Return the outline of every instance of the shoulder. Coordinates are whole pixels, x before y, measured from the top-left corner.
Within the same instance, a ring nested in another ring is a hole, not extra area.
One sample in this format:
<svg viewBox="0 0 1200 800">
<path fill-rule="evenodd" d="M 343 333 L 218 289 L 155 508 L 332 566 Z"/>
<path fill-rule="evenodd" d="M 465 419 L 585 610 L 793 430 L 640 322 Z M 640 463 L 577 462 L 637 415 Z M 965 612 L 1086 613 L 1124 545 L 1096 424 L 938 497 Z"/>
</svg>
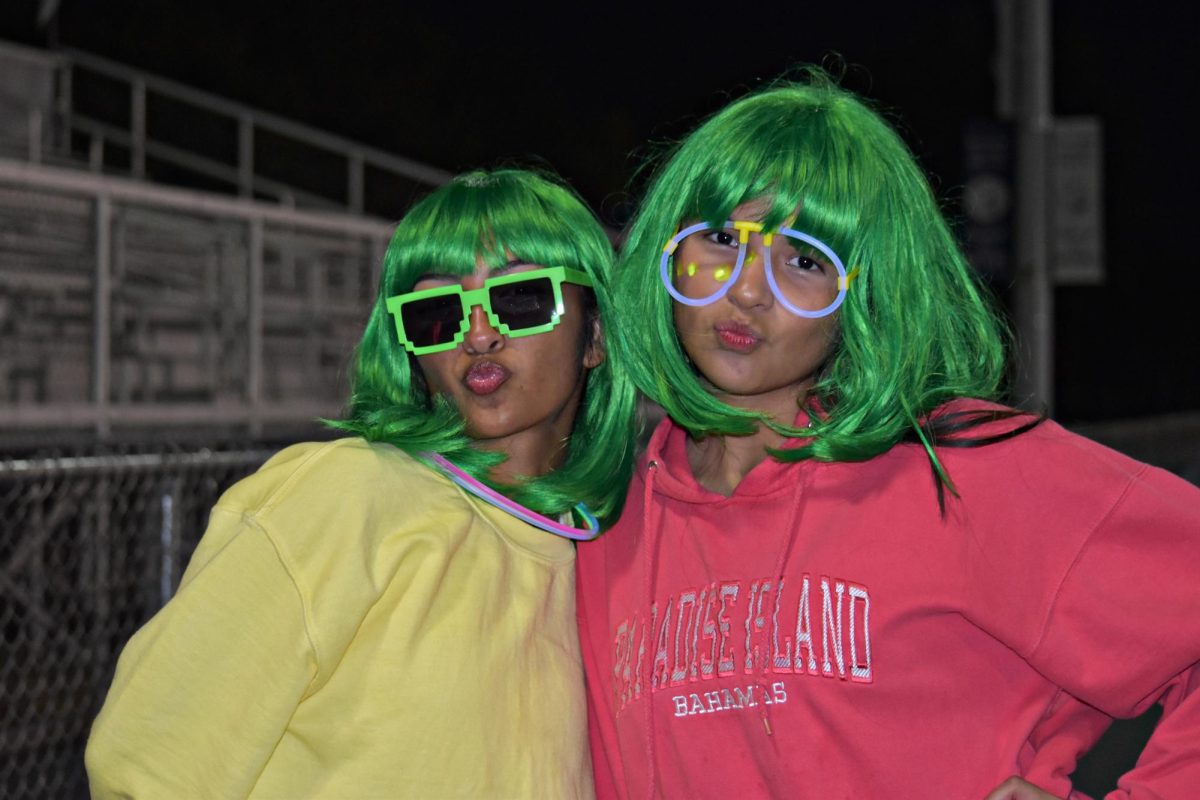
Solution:
<svg viewBox="0 0 1200 800">
<path fill-rule="evenodd" d="M 1078 479 L 1081 475 L 1101 480 L 1106 477 L 1122 482 L 1143 473 L 1148 466 L 1099 443 L 1068 430 L 1055 421 L 993 403 L 964 399 L 941 406 L 931 417 L 949 427 L 950 431 L 937 446 L 938 453 L 949 461 L 993 463 L 1001 459 L 1014 468 L 1019 464 L 1027 469 L 1048 474 L 1070 471 Z"/>
<path fill-rule="evenodd" d="M 326 442 L 309 442 L 291 446 L 274 455 L 256 472 L 229 489 L 218 502 L 218 508 L 260 516 L 273 513 L 282 506 L 301 498 L 311 502 L 364 503 L 395 502 L 401 498 L 424 498 L 441 494 L 457 495 L 448 480 L 407 454 L 390 445 L 367 442 L 360 438 L 347 438 Z"/>
<path fill-rule="evenodd" d="M 1032 523 L 1038 518 L 1070 520 L 1091 528 L 1133 497 L 1165 506 L 1200 506 L 1200 490 L 1168 472 L 1139 461 L 1067 429 L 1052 420 L 1045 420 L 1028 430 L 991 444 L 971 447 L 948 445 L 935 448 L 951 479 L 969 508 L 973 500 L 1027 515 Z M 995 436 L 1016 430 L 1032 418 L 1018 417 L 986 423 L 962 435 L 968 438 Z M 965 401 L 951 406 L 952 411 L 1007 410 L 1000 406 Z"/>
<path fill-rule="evenodd" d="M 223 525 L 236 521 L 238 530 L 253 530 L 265 537 L 281 565 L 298 588 L 324 642 L 336 640 L 344 621 L 356 621 L 404 564 L 418 563 L 432 552 L 452 548 L 470 529 L 477 515 L 461 492 L 444 476 L 390 445 L 370 443 L 356 437 L 324 443 L 305 443 L 286 448 L 267 461 L 259 471 L 236 484 L 219 501 L 213 512 L 224 516 Z"/>
<path fill-rule="evenodd" d="M 234 515 L 267 534 L 286 561 L 287 555 L 320 561 L 340 549 L 359 548 L 373 553 L 381 541 L 405 540 L 407 533 L 459 527 L 472 510 L 456 487 L 444 476 L 390 445 L 370 443 L 356 437 L 324 443 L 305 443 L 289 447 L 272 457 L 256 472 L 229 489 L 218 502 L 214 512 Z"/>
</svg>

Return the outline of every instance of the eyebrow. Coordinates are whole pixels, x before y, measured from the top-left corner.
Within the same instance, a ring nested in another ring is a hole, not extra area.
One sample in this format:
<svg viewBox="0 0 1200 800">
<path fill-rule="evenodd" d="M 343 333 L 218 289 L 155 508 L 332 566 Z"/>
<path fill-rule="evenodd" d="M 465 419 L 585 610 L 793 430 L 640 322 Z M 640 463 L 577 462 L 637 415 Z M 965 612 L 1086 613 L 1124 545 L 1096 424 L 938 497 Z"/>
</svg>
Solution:
<svg viewBox="0 0 1200 800">
<path fill-rule="evenodd" d="M 505 274 L 517 268 L 534 265 L 533 263 L 522 259 L 513 259 L 502 265 L 489 270 L 489 274 L 496 275 Z"/>
<path fill-rule="evenodd" d="M 521 259 L 513 259 L 504 264 L 489 269 L 489 276 L 496 276 L 506 274 L 517 268 L 528 266 L 532 266 L 533 262 Z M 418 276 L 414 284 L 424 280 L 438 280 L 457 281 L 466 276 L 458 274 L 431 272 L 427 272 Z"/>
</svg>

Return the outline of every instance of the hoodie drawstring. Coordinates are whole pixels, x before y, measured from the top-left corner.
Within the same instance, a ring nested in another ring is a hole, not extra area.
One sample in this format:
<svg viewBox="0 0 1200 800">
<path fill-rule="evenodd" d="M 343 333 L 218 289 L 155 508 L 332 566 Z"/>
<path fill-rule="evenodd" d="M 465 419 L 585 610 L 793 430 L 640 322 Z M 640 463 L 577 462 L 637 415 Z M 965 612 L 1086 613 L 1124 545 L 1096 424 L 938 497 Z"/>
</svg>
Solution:
<svg viewBox="0 0 1200 800">
<path fill-rule="evenodd" d="M 804 473 L 802 478 L 797 483 L 793 496 L 788 520 L 783 530 L 784 539 L 770 577 L 774 583 L 775 594 L 777 603 L 784 578 L 784 569 L 789 558 L 798 527 L 810 483 L 815 471 L 814 465 L 810 463 L 797 465 Z M 768 649 L 768 657 L 764 659 L 756 680 L 762 699 L 760 706 L 760 714 L 767 736 L 774 736 L 770 718 L 771 706 L 766 703 L 766 688 L 762 681 L 762 677 L 770 667 L 769 661 L 775 657 Z"/>
<path fill-rule="evenodd" d="M 657 460 L 650 460 L 647 465 L 643 503 L 643 512 L 642 527 L 644 539 L 644 559 L 643 572 L 644 608 L 649 609 L 653 602 L 654 580 L 658 549 L 661 538 L 659 530 L 665 510 L 660 510 L 658 524 L 652 527 L 650 520 L 653 495 L 653 484 L 659 465 Z M 643 699 L 644 728 L 647 736 L 646 747 L 648 770 L 647 798 L 655 797 L 656 773 L 654 718 L 652 711 L 652 689 L 649 682 L 645 687 Z M 640 652 L 637 657 L 638 670 L 640 674 L 642 658 Z M 643 641 L 646 634 L 643 627 Z M 652 640 L 655 631 L 651 630 Z"/>
<path fill-rule="evenodd" d="M 660 466 L 659 460 L 652 459 L 647 462 L 642 508 L 644 609 L 653 608 L 657 565 L 662 536 L 661 526 L 665 515 L 665 506 L 658 507 L 657 520 L 651 521 L 655 478 Z M 815 465 L 806 462 L 795 466 L 804 472 L 793 493 L 789 516 L 783 531 L 783 539 L 770 578 L 775 584 L 776 597 L 780 591 L 786 564 L 789 559 L 809 488 L 815 472 Z M 655 798 L 657 774 L 655 748 L 655 720 L 652 707 L 653 691 L 651 673 L 644 687 L 643 702 L 644 727 L 646 735 L 647 779 L 647 798 Z M 760 712 L 766 735 L 774 736 L 770 718 L 770 705 L 766 703 L 766 690 L 762 678 L 774 654 L 769 654 L 756 677 L 761 699 Z M 651 623 L 650 640 L 654 642 L 656 634 Z M 640 670 L 643 655 L 638 652 L 637 661 Z M 643 628 L 643 640 L 647 634 Z"/>
</svg>

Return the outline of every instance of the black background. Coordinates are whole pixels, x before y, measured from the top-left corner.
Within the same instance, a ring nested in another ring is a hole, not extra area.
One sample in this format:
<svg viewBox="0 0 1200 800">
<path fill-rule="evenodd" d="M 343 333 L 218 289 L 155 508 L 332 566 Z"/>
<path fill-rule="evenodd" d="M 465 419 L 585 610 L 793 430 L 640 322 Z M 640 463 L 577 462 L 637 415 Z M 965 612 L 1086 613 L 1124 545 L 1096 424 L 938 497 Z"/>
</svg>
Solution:
<svg viewBox="0 0 1200 800">
<path fill-rule="evenodd" d="M 132 0 L 63 0 L 55 32 L 36 28 L 37 0 L 10 0 L 0 5 L 0 37 L 40 46 L 53 37 L 65 44 L 452 171 L 513 161 L 550 167 L 570 181 L 610 225 L 621 226 L 637 200 L 638 168 L 655 149 L 683 135 L 698 121 L 751 88 L 802 63 L 825 63 L 833 54 L 846 66 L 844 84 L 876 101 L 900 129 L 928 172 L 951 220 L 962 222 L 962 134 L 967 121 L 994 114 L 995 20 L 991 2 L 861 2 L 840 4 L 623 6 L 593 4 L 556 12 L 462 3 L 410 4 L 344 0 L 336 3 Z M 1200 328 L 1194 308 L 1200 284 L 1191 236 L 1197 224 L 1195 126 L 1192 122 L 1200 14 L 1194 4 L 1060 1 L 1053 5 L 1053 103 L 1056 114 L 1097 114 L 1104 124 L 1107 284 L 1056 290 L 1056 418 L 1071 422 L 1200 409 L 1200 375 L 1194 354 Z M 1002 279 L 994 288 L 1005 298 L 1010 287 Z"/>
</svg>

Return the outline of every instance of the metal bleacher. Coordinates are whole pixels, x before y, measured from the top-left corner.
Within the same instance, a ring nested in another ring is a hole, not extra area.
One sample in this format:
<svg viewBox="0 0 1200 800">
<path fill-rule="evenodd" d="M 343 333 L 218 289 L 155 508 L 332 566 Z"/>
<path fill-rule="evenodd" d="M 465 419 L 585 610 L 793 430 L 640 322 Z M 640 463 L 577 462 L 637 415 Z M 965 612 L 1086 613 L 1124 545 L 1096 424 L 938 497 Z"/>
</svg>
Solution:
<svg viewBox="0 0 1200 800">
<path fill-rule="evenodd" d="M 347 391 L 349 359 L 374 295 L 379 266 L 393 220 L 418 196 L 449 177 L 440 171 L 79 52 L 35 50 L 0 42 L 0 429 L 7 441 L 75 435 L 105 439 L 143 431 L 223 430 L 251 436 L 337 414 Z M 177 140 L 181 128 L 228 132 L 230 140 L 187 148 Z M 340 165 L 339 180 L 314 180 L 305 166 L 310 159 Z"/>
<path fill-rule="evenodd" d="M 89 729 L 109 686 L 118 654 L 132 633 L 172 595 L 219 494 L 291 440 L 331 435 L 317 420 L 338 416 L 348 391 L 349 361 L 376 292 L 379 267 L 394 221 L 417 196 L 448 178 L 444 173 L 78 52 L 36 50 L 0 42 L 0 520 L 0 796 L 52 800 L 89 796 L 82 756 Z"/>
</svg>

